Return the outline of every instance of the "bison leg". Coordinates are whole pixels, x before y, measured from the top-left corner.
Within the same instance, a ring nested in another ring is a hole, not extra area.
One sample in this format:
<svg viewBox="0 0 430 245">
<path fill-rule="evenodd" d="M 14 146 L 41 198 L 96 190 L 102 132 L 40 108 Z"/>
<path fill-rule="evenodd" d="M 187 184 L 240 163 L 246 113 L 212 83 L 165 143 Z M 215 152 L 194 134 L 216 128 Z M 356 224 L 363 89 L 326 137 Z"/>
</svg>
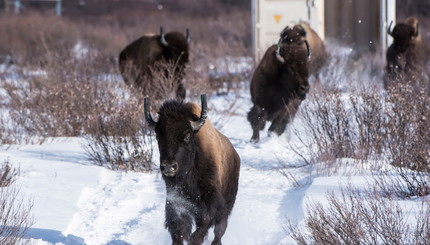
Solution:
<svg viewBox="0 0 430 245">
<path fill-rule="evenodd" d="M 211 222 L 209 216 L 205 215 L 204 217 L 196 218 L 196 229 L 192 234 L 190 240 L 189 245 L 200 245 L 203 243 L 205 236 L 206 236 L 211 225 Z"/>
<path fill-rule="evenodd" d="M 296 99 L 291 101 L 289 105 L 283 107 L 276 116 L 272 122 L 272 123 L 268 130 L 270 134 L 270 132 L 275 132 L 278 136 L 282 134 L 285 130 L 287 125 L 292 119 L 295 115 L 301 102 L 299 99 Z"/>
<path fill-rule="evenodd" d="M 228 217 L 223 217 L 220 222 L 215 225 L 214 233 L 215 235 L 213 242 L 212 241 L 211 245 L 221 245 L 221 239 L 224 234 L 226 230 L 228 221 Z"/>
<path fill-rule="evenodd" d="M 260 138 L 259 133 L 263 128 L 264 130 L 266 119 L 267 121 L 267 112 L 262 108 L 256 105 L 254 105 L 248 114 L 247 118 L 250 123 L 253 130 L 253 134 L 251 138 L 251 142 L 258 142 Z"/>
<path fill-rule="evenodd" d="M 166 205 L 166 219 L 165 224 L 171 236 L 173 245 L 183 245 L 183 241 L 189 239 L 189 236 L 191 232 L 192 226 L 192 220 L 190 216 L 186 215 L 182 215 L 177 213 L 174 206 L 168 203 Z"/>
</svg>

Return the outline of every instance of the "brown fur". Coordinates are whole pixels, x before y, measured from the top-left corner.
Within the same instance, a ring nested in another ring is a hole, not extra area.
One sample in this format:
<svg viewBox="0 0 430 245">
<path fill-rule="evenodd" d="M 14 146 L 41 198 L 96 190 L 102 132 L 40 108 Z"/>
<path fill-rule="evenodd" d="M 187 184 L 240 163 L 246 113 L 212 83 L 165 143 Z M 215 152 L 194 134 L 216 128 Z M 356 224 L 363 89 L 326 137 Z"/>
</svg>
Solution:
<svg viewBox="0 0 430 245">
<path fill-rule="evenodd" d="M 201 110 L 199 106 L 193 103 L 183 103 L 175 101 L 166 101 L 159 111 L 159 120 L 154 125 L 160 152 L 160 165 L 173 163 L 178 165 L 174 175 L 169 176 L 163 175 L 166 185 L 167 198 L 166 205 L 166 226 L 170 233 L 174 244 L 183 244 L 184 239 L 190 244 L 202 244 L 209 228 L 215 225 L 215 237 L 212 244 L 221 244 L 221 239 L 227 226 L 228 217 L 233 207 L 237 195 L 240 164 L 240 159 L 229 139 L 215 129 L 208 118 L 199 131 L 194 131 L 190 125 L 190 121 L 196 121 L 200 116 Z M 191 232 L 193 220 L 196 224 L 196 230 Z"/>
<path fill-rule="evenodd" d="M 390 35 L 393 37 L 393 42 L 387 50 L 386 57 L 386 61 L 387 63 L 384 72 L 384 86 L 387 90 L 390 86 L 394 86 L 398 82 L 408 82 L 422 79 L 424 74 L 425 67 L 427 63 L 429 52 L 428 48 L 419 32 L 419 28 L 418 19 L 415 17 L 409 17 L 403 22 L 396 24 Z"/>
<path fill-rule="evenodd" d="M 120 52 L 119 59 L 119 68 L 122 76 L 126 84 L 135 86 L 137 89 L 141 90 L 144 95 L 147 96 L 151 93 L 152 76 L 153 70 L 162 69 L 166 75 L 169 74 L 169 66 L 163 66 L 162 63 L 175 65 L 174 72 L 174 76 L 177 86 L 176 95 L 177 99 L 182 100 L 185 98 L 186 94 L 185 88 L 182 80 L 184 77 L 185 73 L 184 69 L 188 63 L 189 55 L 189 51 L 188 42 L 184 34 L 177 32 L 165 33 L 165 38 L 168 44 L 168 48 L 161 43 L 160 35 L 149 34 L 143 36 L 129 44 Z"/>
<path fill-rule="evenodd" d="M 291 27 L 287 26 L 281 33 L 281 37 L 285 38 L 291 43 L 295 43 L 302 42 L 306 39 L 308 41 L 311 49 L 311 53 L 310 60 L 308 66 L 310 75 L 315 75 L 317 76 L 320 70 L 327 62 L 328 58 L 328 54 L 325 47 L 324 43 L 317 33 L 313 30 L 307 22 L 301 22 Z M 305 50 L 307 46 L 301 46 L 301 48 Z"/>
<path fill-rule="evenodd" d="M 280 136 L 284 131 L 288 122 L 292 119 L 300 104 L 301 100 L 304 100 L 309 89 L 308 74 L 308 52 L 302 37 L 296 35 L 290 36 L 282 31 L 281 36 L 280 53 L 285 61 L 284 65 L 277 59 L 275 54 L 277 47 L 276 45 L 271 46 L 266 52 L 256 69 L 251 80 L 251 95 L 253 106 L 248 114 L 248 119 L 253 130 L 251 141 L 255 142 L 259 142 L 259 131 L 264 128 L 266 120 L 272 121 L 269 132 L 273 131 Z"/>
<path fill-rule="evenodd" d="M 318 75 L 319 72 L 324 65 L 326 65 L 329 56 L 326 50 L 325 45 L 323 41 L 319 36 L 310 26 L 307 22 L 300 22 L 298 25 L 302 26 L 305 29 L 306 33 L 306 38 L 308 41 L 310 45 L 312 52 L 312 54 L 310 58 L 309 67 L 309 73 L 314 75 Z"/>
</svg>

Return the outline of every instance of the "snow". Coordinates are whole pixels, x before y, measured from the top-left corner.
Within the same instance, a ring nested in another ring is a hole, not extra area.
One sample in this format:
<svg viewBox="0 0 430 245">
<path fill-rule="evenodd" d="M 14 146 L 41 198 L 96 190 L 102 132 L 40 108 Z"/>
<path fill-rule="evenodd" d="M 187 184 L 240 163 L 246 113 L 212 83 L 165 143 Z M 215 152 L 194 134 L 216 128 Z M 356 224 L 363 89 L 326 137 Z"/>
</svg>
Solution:
<svg viewBox="0 0 430 245">
<path fill-rule="evenodd" d="M 32 211 L 35 220 L 25 237 L 36 245 L 78 245 L 167 244 L 171 243 L 170 235 L 164 227 L 164 209 L 166 198 L 164 182 L 159 172 L 141 173 L 113 171 L 90 163 L 83 148 L 84 138 L 55 138 L 40 145 L 28 145 L 12 146 L 0 149 L 0 161 L 7 159 L 15 166 L 20 168 L 21 173 L 15 184 L 21 187 L 22 195 L 31 199 L 34 204 Z M 327 203 L 327 192 L 340 193 L 340 187 L 348 183 L 364 188 L 370 173 L 356 173 L 344 174 L 340 173 L 328 176 L 310 171 L 302 159 L 288 147 L 299 144 L 297 137 L 291 132 L 291 128 L 301 129 L 300 120 L 295 120 L 284 135 L 267 137 L 267 129 L 261 132 L 261 142 L 254 144 L 249 142 L 252 131 L 246 119 L 246 114 L 252 105 L 247 89 L 239 92 L 226 95 L 209 97 L 209 118 L 214 118 L 214 123 L 232 142 L 241 157 L 241 165 L 238 195 L 222 244 L 233 245 L 238 244 L 259 245 L 292 244 L 287 229 L 288 221 L 299 222 L 303 221 L 309 204 L 313 202 Z M 216 115 L 218 109 L 228 107 L 229 101 L 237 100 L 233 115 L 227 120 L 222 119 L 223 115 Z M 291 166 L 290 173 L 294 176 L 294 180 L 286 177 L 277 169 L 285 165 Z M 211 228 L 204 244 L 210 244 L 213 237 Z M 155 149 L 154 161 L 158 163 L 158 151 Z M 415 201 L 403 201 L 406 206 Z"/>
</svg>

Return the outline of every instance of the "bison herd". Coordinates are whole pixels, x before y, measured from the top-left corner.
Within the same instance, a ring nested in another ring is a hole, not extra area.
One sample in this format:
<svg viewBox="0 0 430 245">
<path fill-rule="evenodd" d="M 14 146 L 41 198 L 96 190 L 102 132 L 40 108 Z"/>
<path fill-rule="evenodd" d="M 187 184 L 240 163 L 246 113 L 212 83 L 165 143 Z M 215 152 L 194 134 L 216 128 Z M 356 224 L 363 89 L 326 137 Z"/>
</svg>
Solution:
<svg viewBox="0 0 430 245">
<path fill-rule="evenodd" d="M 207 103 L 205 94 L 201 96 L 201 107 L 194 103 L 185 103 L 186 91 L 184 84 L 185 69 L 189 61 L 189 31 L 164 33 L 161 27 L 159 35 L 151 34 L 145 35 L 126 46 L 119 55 L 119 69 L 125 82 L 146 97 L 151 93 L 156 69 L 164 73 L 172 72 L 174 78 L 176 99 L 167 101 L 159 108 L 156 122 L 151 116 L 148 97 L 144 102 L 144 109 L 146 121 L 149 128 L 155 131 L 160 155 L 160 169 L 166 186 L 165 225 L 171 236 L 173 244 L 182 244 L 186 241 L 190 244 L 202 244 L 209 228 L 214 227 L 215 236 L 212 244 L 221 244 L 221 238 L 226 230 L 228 217 L 233 207 L 238 189 L 240 158 L 228 138 L 215 129 L 207 117 Z M 278 42 L 268 48 L 255 70 L 250 83 L 250 92 L 253 105 L 247 115 L 252 131 L 251 142 L 260 141 L 260 131 L 264 129 L 266 121 L 270 121 L 269 134 L 273 133 L 281 135 L 298 110 L 301 103 L 305 99 L 310 89 L 309 77 L 313 75 L 317 77 L 322 67 L 327 64 L 329 58 L 324 43 L 315 31 L 311 29 L 308 23 L 301 22 L 291 27 L 287 26 L 281 31 Z M 410 17 L 403 22 L 396 24 L 393 29 L 391 23 L 387 31 L 393 37 L 393 42 L 386 52 L 386 64 L 383 77 L 383 85 L 387 90 L 400 82 L 413 80 L 424 74 L 429 52 L 419 31 L 418 18 Z M 173 64 L 169 69 L 161 65 L 166 63 Z"/>
</svg>

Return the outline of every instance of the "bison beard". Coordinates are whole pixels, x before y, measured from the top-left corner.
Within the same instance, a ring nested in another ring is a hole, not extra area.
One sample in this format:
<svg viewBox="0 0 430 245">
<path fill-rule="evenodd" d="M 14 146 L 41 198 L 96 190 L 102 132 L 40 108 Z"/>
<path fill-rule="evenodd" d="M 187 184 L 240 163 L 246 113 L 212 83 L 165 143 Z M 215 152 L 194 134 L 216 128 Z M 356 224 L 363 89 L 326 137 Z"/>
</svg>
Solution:
<svg viewBox="0 0 430 245">
<path fill-rule="evenodd" d="M 221 244 L 221 239 L 226 230 L 228 217 L 233 207 L 237 195 L 240 164 L 240 158 L 230 142 L 225 136 L 218 132 L 206 118 L 206 97 L 202 95 L 202 110 L 195 103 L 184 103 L 172 100 L 165 102 L 159 110 L 159 118 L 156 123 L 150 115 L 148 99 L 145 99 L 145 115 L 148 126 L 155 129 L 160 153 L 160 167 L 166 186 L 166 215 L 165 224 L 172 238 L 172 244 L 182 244 L 186 240 L 191 245 L 202 244 L 209 228 L 214 226 L 215 237 L 212 244 Z M 197 228 L 192 232 L 193 222 Z"/>
<path fill-rule="evenodd" d="M 269 131 L 281 135 L 285 130 L 287 125 L 294 116 L 297 111 L 302 100 L 304 100 L 309 89 L 308 76 L 309 72 L 308 65 L 308 59 L 311 52 L 310 47 L 306 39 L 303 39 L 306 33 L 302 28 L 299 36 L 289 37 L 290 30 L 281 32 L 281 38 L 278 44 L 270 47 L 266 52 L 254 73 L 251 82 L 251 95 L 253 106 L 248 114 L 247 118 L 250 123 L 253 130 L 253 134 L 251 138 L 251 142 L 258 142 L 260 138 L 259 131 L 263 129 L 267 120 L 272 121 Z"/>
</svg>

